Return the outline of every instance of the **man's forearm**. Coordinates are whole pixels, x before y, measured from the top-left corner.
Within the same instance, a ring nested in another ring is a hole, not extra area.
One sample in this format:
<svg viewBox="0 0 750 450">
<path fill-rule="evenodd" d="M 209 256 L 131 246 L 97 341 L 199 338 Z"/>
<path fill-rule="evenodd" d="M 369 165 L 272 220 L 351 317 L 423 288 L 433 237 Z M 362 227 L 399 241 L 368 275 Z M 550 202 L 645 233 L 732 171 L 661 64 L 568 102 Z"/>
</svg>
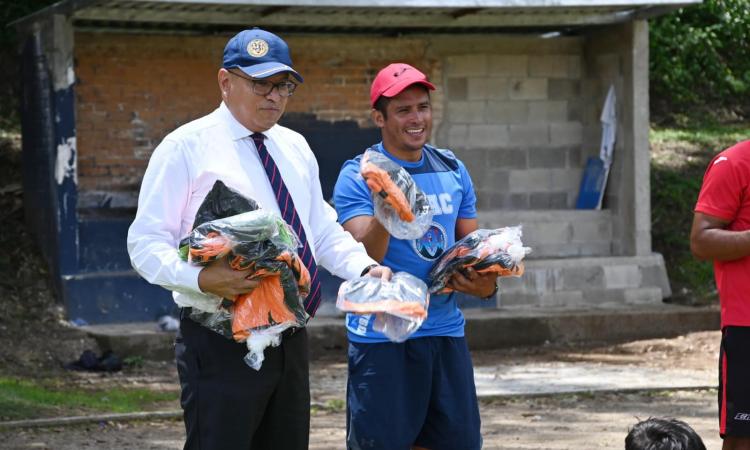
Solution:
<svg viewBox="0 0 750 450">
<path fill-rule="evenodd" d="M 390 237 L 389 233 L 377 219 L 373 218 L 363 235 L 354 239 L 360 240 L 366 248 L 369 255 L 378 262 L 381 263 L 383 260 L 387 251 Z"/>
<path fill-rule="evenodd" d="M 351 219 L 344 224 L 344 228 L 351 233 L 354 239 L 362 243 L 365 247 L 369 256 L 381 264 L 387 251 L 390 235 L 380 222 L 375 217 L 369 216 L 360 216 Z"/>
<path fill-rule="evenodd" d="M 709 260 L 729 261 L 748 256 L 750 256 L 750 230 L 740 231 L 733 231 L 716 228 L 699 230 L 695 235 L 691 237 L 691 249 L 694 255 L 699 258 Z"/>
</svg>

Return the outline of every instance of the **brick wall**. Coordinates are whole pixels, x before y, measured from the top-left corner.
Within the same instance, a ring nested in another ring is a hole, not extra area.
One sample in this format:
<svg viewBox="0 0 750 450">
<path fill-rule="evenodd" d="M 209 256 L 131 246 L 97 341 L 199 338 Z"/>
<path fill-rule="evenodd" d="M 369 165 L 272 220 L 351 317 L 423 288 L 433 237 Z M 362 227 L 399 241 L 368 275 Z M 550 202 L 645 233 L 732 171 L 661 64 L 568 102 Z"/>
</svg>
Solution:
<svg viewBox="0 0 750 450">
<path fill-rule="evenodd" d="M 79 185 L 84 207 L 87 193 L 104 192 L 133 196 L 138 190 L 143 172 L 153 149 L 167 133 L 177 126 L 212 110 L 220 99 L 217 88 L 215 63 L 220 57 L 222 39 L 172 36 L 154 36 L 76 33 L 75 42 L 76 99 Z"/>
<path fill-rule="evenodd" d="M 143 35 L 77 32 L 75 38 L 78 156 L 80 206 L 134 206 L 141 178 L 153 149 L 167 133 L 182 124 L 212 111 L 220 101 L 216 78 L 224 46 L 229 36 L 199 36 Z M 354 121 L 361 126 L 370 127 L 369 102 L 369 86 L 378 69 L 393 61 L 409 62 L 423 69 L 432 79 L 439 80 L 441 67 L 438 60 L 425 57 L 427 43 L 425 39 L 325 36 L 284 36 L 291 47 L 295 67 L 306 81 L 295 93 L 287 107 L 288 113 L 312 113 L 321 121 Z M 442 100 L 440 92 L 434 96 L 436 124 L 440 122 Z M 379 38 L 378 46 L 371 44 Z"/>
</svg>

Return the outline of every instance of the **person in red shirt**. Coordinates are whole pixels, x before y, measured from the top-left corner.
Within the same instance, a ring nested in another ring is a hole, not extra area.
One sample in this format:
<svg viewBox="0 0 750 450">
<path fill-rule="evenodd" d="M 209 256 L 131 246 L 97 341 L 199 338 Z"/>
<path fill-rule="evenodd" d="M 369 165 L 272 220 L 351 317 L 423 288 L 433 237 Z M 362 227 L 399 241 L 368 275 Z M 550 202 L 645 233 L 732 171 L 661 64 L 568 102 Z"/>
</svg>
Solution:
<svg viewBox="0 0 750 450">
<path fill-rule="evenodd" d="M 694 211 L 694 218 L 690 235 L 691 250 L 698 259 L 713 260 L 715 277 L 721 305 L 721 321 L 722 337 L 719 366 L 719 401 L 720 433 L 724 441 L 722 450 L 750 450 L 750 140 L 739 143 L 719 153 L 710 163 L 705 173 L 703 183 Z"/>
</svg>

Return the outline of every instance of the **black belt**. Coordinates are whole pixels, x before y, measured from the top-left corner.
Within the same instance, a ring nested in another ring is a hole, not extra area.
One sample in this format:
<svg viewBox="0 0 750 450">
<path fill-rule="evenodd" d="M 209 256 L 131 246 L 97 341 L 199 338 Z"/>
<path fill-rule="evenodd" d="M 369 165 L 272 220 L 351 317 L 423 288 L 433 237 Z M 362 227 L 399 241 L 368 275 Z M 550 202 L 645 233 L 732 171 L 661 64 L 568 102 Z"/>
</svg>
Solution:
<svg viewBox="0 0 750 450">
<path fill-rule="evenodd" d="M 296 327 L 290 327 L 282 332 L 281 335 L 282 339 L 287 338 L 293 335 L 302 328 Z"/>
</svg>

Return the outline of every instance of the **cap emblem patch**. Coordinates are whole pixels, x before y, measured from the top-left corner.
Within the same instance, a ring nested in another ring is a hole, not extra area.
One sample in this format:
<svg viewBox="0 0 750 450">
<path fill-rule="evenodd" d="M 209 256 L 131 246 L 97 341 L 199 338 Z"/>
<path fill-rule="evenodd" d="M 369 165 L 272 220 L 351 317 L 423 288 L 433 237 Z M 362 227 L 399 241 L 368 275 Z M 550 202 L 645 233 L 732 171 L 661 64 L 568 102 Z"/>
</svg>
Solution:
<svg viewBox="0 0 750 450">
<path fill-rule="evenodd" d="M 268 44 L 265 40 L 261 39 L 252 39 L 247 46 L 247 51 L 250 56 L 258 58 L 265 56 L 268 52 L 269 48 Z"/>
</svg>

